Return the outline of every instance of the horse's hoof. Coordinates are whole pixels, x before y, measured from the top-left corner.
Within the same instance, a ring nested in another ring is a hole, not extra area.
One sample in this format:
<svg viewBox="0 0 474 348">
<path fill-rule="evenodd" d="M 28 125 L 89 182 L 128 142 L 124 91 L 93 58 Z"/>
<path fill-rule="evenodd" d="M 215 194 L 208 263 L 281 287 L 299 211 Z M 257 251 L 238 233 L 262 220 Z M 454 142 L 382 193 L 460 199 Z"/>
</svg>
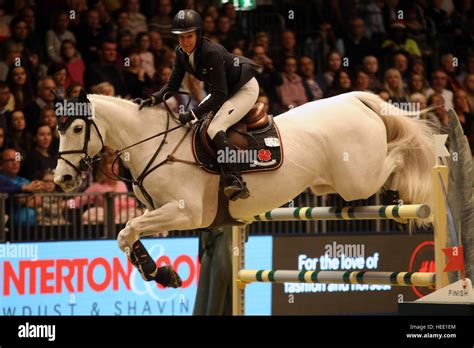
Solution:
<svg viewBox="0 0 474 348">
<path fill-rule="evenodd" d="M 166 287 L 178 288 L 182 285 L 182 281 L 179 275 L 173 270 L 171 265 L 165 265 L 167 266 L 160 267 L 157 272 L 154 280 L 163 286 Z"/>
</svg>

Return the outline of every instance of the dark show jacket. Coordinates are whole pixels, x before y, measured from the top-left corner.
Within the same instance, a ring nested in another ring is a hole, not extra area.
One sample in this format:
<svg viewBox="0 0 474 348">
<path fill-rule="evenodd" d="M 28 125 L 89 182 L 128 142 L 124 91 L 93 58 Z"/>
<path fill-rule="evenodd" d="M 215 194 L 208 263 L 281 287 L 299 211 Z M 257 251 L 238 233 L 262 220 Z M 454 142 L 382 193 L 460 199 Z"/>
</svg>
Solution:
<svg viewBox="0 0 474 348">
<path fill-rule="evenodd" d="M 258 65 L 250 59 L 229 53 L 224 47 L 219 44 L 214 43 L 203 36 L 198 42 L 197 47 L 194 53 L 194 61 L 195 69 L 193 69 L 190 63 L 188 54 L 178 45 L 176 48 L 176 59 L 173 67 L 173 71 L 168 82 L 160 91 L 153 94 L 157 102 L 161 102 L 165 93 L 169 91 L 178 91 L 180 87 L 185 74 L 187 72 L 204 82 L 207 90 L 210 96 L 207 100 L 193 110 L 194 114 L 199 118 L 209 112 L 218 110 L 226 100 L 234 94 L 253 77 L 257 74 L 257 69 Z"/>
</svg>

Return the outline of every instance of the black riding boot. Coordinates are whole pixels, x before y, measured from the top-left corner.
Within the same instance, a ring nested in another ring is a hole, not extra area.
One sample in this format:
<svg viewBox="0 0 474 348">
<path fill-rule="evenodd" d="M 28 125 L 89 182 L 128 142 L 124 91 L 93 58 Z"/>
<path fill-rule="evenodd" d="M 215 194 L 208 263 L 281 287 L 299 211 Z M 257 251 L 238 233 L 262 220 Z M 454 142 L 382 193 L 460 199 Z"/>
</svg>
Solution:
<svg viewBox="0 0 474 348">
<path fill-rule="evenodd" d="M 227 181 L 224 189 L 224 193 L 230 200 L 234 201 L 240 198 L 245 199 L 250 196 L 248 189 L 245 182 L 243 180 L 241 175 L 240 168 L 238 163 L 218 163 L 223 167 L 225 176 Z M 217 149 L 218 150 L 225 151 L 227 147 L 229 151 L 237 151 L 236 147 L 228 141 L 225 131 L 220 131 L 214 136 L 213 142 Z"/>
</svg>

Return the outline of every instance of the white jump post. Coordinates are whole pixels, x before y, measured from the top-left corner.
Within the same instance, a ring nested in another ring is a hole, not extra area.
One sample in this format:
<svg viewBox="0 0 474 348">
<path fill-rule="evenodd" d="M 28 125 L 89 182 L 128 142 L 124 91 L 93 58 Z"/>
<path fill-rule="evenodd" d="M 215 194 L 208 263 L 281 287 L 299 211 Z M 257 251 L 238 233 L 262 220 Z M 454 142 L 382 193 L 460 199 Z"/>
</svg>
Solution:
<svg viewBox="0 0 474 348">
<path fill-rule="evenodd" d="M 324 207 L 280 208 L 255 216 L 253 221 L 283 221 L 306 220 L 342 220 L 391 219 L 402 222 L 416 218 L 427 218 L 432 212 L 434 216 L 434 236 L 436 273 L 422 272 L 382 272 L 350 271 L 327 271 L 245 270 L 245 241 L 246 227 L 240 227 L 234 226 L 232 231 L 233 247 L 233 315 L 245 315 L 245 285 L 254 282 L 274 282 L 278 283 L 291 282 L 330 283 L 373 284 L 400 286 L 423 286 L 434 287 L 438 290 L 449 285 L 447 273 L 443 272 L 446 262 L 445 257 L 441 249 L 446 247 L 447 233 L 446 229 L 447 213 L 444 196 L 439 177 L 440 174 L 447 191 L 448 173 L 448 167 L 438 164 L 432 169 L 433 183 L 433 213 L 428 205 L 424 204 L 377 206 L 343 207 Z"/>
</svg>

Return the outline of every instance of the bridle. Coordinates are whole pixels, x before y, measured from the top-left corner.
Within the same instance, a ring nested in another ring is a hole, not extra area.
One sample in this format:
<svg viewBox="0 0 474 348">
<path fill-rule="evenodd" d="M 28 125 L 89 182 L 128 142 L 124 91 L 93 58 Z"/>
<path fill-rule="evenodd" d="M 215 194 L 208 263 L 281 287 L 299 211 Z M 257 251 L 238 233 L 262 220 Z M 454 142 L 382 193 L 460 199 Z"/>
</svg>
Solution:
<svg viewBox="0 0 474 348">
<path fill-rule="evenodd" d="M 160 153 L 166 141 L 167 134 L 186 126 L 180 123 L 178 118 L 171 109 L 166 101 L 171 93 L 168 92 L 163 95 L 163 103 L 167 112 L 166 130 L 125 147 L 119 150 L 114 151 L 115 158 L 112 162 L 112 176 L 105 172 L 100 168 L 101 172 L 107 177 L 114 180 L 119 180 L 129 182 L 139 187 L 143 195 L 149 204 L 155 209 L 152 197 L 146 190 L 143 184 L 144 179 L 152 172 L 168 162 L 179 162 L 201 166 L 203 165 L 197 162 L 178 159 L 173 156 L 178 149 L 192 128 L 188 126 L 185 133 L 172 151 L 165 159 L 154 166 L 152 164 Z M 157 149 L 137 179 L 131 179 L 123 177 L 113 171 L 116 163 L 125 150 L 163 135 L 163 137 Z M 75 169 L 78 174 L 88 169 L 92 169 L 93 162 L 101 161 L 102 157 L 91 158 L 88 153 L 88 148 L 91 132 L 91 127 L 94 127 L 100 139 L 103 149 L 104 145 L 103 138 L 97 126 L 92 117 L 82 117 L 86 124 L 86 129 L 83 148 L 79 150 L 74 150 L 60 151 L 58 154 L 58 160 L 60 159 Z M 78 167 L 62 156 L 68 154 L 83 154 L 84 156 L 80 161 Z M 178 125 L 170 129 L 170 118 L 172 118 Z M 190 95 L 187 92 L 179 91 L 173 93 L 176 94 Z M 204 120 L 204 117 L 194 123 L 193 126 L 196 126 Z M 63 128 L 64 132 L 71 125 L 72 121 Z M 191 99 L 189 98 L 185 108 L 188 109 Z"/>
<path fill-rule="evenodd" d="M 84 171 L 92 168 L 92 164 L 96 161 L 100 160 L 100 158 L 94 160 L 88 153 L 88 148 L 90 140 L 91 126 L 94 127 L 100 139 L 103 148 L 105 145 L 101 134 L 98 127 L 94 121 L 91 117 L 79 117 L 84 120 L 86 129 L 85 131 L 84 144 L 82 149 L 74 150 L 58 151 L 58 160 L 62 160 L 70 166 L 80 175 Z M 81 154 L 85 155 L 81 159 L 78 166 L 77 166 L 70 162 L 67 158 L 63 157 L 63 155 L 67 155 L 70 154 Z M 71 124 L 64 127 L 64 132 Z"/>
</svg>

